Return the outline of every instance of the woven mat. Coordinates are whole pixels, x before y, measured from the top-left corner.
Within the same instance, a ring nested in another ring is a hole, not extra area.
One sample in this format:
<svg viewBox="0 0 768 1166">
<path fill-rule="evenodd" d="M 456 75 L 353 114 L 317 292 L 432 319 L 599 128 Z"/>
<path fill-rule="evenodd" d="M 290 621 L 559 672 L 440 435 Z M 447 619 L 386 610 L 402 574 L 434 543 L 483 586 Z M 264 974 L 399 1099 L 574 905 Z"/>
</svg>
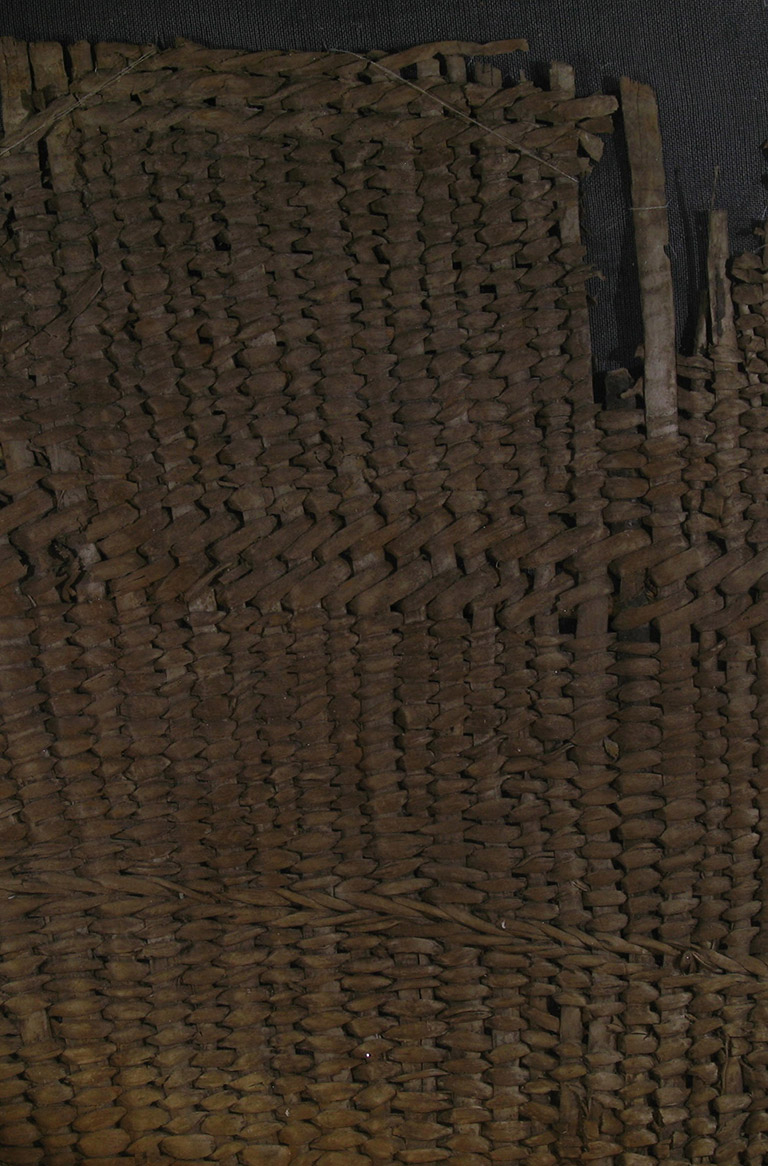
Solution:
<svg viewBox="0 0 768 1166">
<path fill-rule="evenodd" d="M 224 1166 L 376 1166 L 452 1162 L 455 1166 L 763 1162 L 766 1145 L 765 729 L 768 697 L 766 267 L 757 255 L 740 260 L 735 316 L 723 258 L 713 243 L 709 313 L 698 353 L 682 366 L 678 413 L 657 432 L 647 422 L 643 386 L 614 375 L 605 402 L 593 390 L 578 190 L 617 103 L 603 96 L 575 100 L 569 70 L 553 66 L 550 89 L 501 83 L 471 44 L 431 45 L 394 56 L 212 51 L 2 42 L 2 110 L 0 598 L 2 750 L 0 777 L 0 1157 L 5 1166 L 214 1163 Z"/>
</svg>

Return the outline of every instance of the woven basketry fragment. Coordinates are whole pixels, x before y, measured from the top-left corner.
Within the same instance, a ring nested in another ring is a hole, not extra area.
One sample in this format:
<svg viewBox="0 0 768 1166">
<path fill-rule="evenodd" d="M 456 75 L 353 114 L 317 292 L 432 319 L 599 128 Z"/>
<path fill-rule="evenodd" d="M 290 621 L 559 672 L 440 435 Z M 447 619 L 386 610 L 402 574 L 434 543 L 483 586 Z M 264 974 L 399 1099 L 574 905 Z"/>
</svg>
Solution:
<svg viewBox="0 0 768 1166">
<path fill-rule="evenodd" d="M 202 1163 L 355 1166 L 384 1163 L 758 1163 L 764 1151 L 766 998 L 764 883 L 766 640 L 765 374 L 768 301 L 763 257 L 741 257 L 727 275 L 723 215 L 712 215 L 708 283 L 696 354 L 675 357 L 657 122 L 648 90 L 623 83 L 645 327 L 645 382 L 614 373 L 605 404 L 594 393 L 577 183 L 598 156 L 614 99 L 574 97 L 572 70 L 553 65 L 550 88 L 502 84 L 490 65 L 467 76 L 468 43 L 425 46 L 396 56 L 105 46 L 2 43 L 2 113 L 0 597 L 2 748 L 0 828 L 0 1157 L 11 1166 Z"/>
</svg>

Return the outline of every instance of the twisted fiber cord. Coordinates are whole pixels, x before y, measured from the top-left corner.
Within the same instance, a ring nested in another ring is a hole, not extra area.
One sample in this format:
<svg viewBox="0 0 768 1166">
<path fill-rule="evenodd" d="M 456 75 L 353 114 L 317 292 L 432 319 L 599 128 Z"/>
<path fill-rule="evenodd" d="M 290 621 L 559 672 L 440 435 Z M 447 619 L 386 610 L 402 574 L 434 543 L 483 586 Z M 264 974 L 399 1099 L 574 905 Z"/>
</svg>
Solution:
<svg viewBox="0 0 768 1166">
<path fill-rule="evenodd" d="M 51 898 L 65 889 L 73 894 L 102 895 L 107 891 L 137 896 L 137 901 L 164 891 L 177 898 L 206 903 L 237 903 L 252 907 L 269 906 L 269 896 L 276 896 L 295 906 L 319 911 L 325 914 L 327 924 L 350 925 L 361 912 L 368 918 L 378 918 L 393 924 L 402 919 L 428 919 L 453 923 L 465 932 L 466 941 L 472 943 L 484 942 L 525 952 L 544 947 L 548 958 L 567 958 L 580 950 L 608 956 L 636 957 L 662 955 L 677 957 L 688 965 L 697 964 L 721 975 L 737 975 L 754 983 L 755 990 L 768 992 L 768 963 L 757 957 L 734 957 L 691 943 L 685 944 L 656 941 L 646 937 L 630 940 L 608 935 L 596 935 L 575 927 L 561 927 L 534 920 L 522 923 L 511 919 L 500 926 L 481 918 L 468 910 L 428 903 L 417 899 L 380 895 L 372 892 L 327 894 L 294 891 L 279 887 L 271 888 L 267 896 L 256 888 L 249 894 L 247 884 L 256 881 L 246 877 L 236 880 L 226 880 L 226 889 L 211 890 L 125 868 L 120 877 L 106 875 L 98 882 L 74 876 L 60 876 L 51 887 L 38 880 L 12 881 L 0 878 L 0 889 L 12 899 L 22 896 Z M 647 959 L 634 970 L 648 969 Z M 293 924 L 290 914 L 283 920 L 286 926 Z M 559 950 L 553 949 L 552 942 L 560 945 Z"/>
</svg>

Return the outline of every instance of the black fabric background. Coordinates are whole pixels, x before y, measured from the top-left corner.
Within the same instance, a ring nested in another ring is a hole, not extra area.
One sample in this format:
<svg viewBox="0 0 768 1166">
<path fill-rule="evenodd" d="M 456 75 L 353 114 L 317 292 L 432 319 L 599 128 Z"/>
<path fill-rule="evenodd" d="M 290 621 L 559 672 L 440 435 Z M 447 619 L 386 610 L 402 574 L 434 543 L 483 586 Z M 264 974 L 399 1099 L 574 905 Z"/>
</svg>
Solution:
<svg viewBox="0 0 768 1166">
<path fill-rule="evenodd" d="M 715 202 L 729 211 L 733 249 L 746 250 L 758 246 L 753 228 L 768 217 L 768 190 L 762 143 L 768 136 L 768 0 L 453 0 L 394 0 L 378 6 L 359 0 L 162 0 L 138 3 L 97 0 L 6 0 L 0 9 L 0 34 L 28 40 L 113 40 L 168 45 L 179 35 L 216 48 L 396 49 L 420 42 L 445 39 L 490 40 L 524 36 L 530 44 L 525 70 L 535 81 L 543 80 L 548 61 L 565 60 L 576 67 L 578 94 L 600 91 L 615 93 L 622 73 L 653 85 L 658 95 L 667 169 L 671 233 L 670 251 L 676 285 L 680 347 L 689 349 L 701 276 L 706 221 L 716 167 L 720 167 Z M 598 369 L 634 364 L 634 352 L 640 340 L 639 304 L 633 271 L 629 186 L 621 133 L 617 134 L 584 190 L 584 228 L 590 259 L 605 277 L 590 284 L 596 301 L 593 312 L 595 358 Z M 500 62 L 511 77 L 523 60 Z"/>
</svg>

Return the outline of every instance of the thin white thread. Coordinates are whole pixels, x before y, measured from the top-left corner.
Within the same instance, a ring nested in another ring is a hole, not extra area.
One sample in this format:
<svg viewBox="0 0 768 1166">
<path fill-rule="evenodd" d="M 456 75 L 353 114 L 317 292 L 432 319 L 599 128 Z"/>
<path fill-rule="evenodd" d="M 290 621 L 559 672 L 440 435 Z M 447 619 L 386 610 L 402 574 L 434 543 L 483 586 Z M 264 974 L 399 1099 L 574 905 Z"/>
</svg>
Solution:
<svg viewBox="0 0 768 1166">
<path fill-rule="evenodd" d="M 349 50 L 327 48 L 327 52 L 345 55 L 350 55 L 378 69 L 396 81 L 406 85 L 435 102 L 456 116 L 500 140 L 510 149 L 532 159 L 553 170 L 573 183 L 578 183 L 578 179 L 568 174 L 554 163 L 550 162 L 538 153 L 516 144 L 499 132 L 444 101 L 441 98 L 366 55 Z"/>
<path fill-rule="evenodd" d="M 634 205 L 630 208 L 634 211 L 647 211 L 659 209 L 668 209 L 669 205 L 669 201 L 662 204 L 658 204 L 643 206 L 636 206 Z"/>
<path fill-rule="evenodd" d="M 38 135 L 42 136 L 46 133 L 59 121 L 70 114 L 73 110 L 86 104 L 89 99 L 99 93 L 157 53 L 158 49 L 155 46 L 136 60 L 115 74 L 111 75 L 81 97 L 73 99 L 68 105 L 52 118 L 33 127 L 29 132 L 6 148 L 0 150 L 0 157 L 5 156 L 22 145 L 30 139 Z"/>
</svg>

